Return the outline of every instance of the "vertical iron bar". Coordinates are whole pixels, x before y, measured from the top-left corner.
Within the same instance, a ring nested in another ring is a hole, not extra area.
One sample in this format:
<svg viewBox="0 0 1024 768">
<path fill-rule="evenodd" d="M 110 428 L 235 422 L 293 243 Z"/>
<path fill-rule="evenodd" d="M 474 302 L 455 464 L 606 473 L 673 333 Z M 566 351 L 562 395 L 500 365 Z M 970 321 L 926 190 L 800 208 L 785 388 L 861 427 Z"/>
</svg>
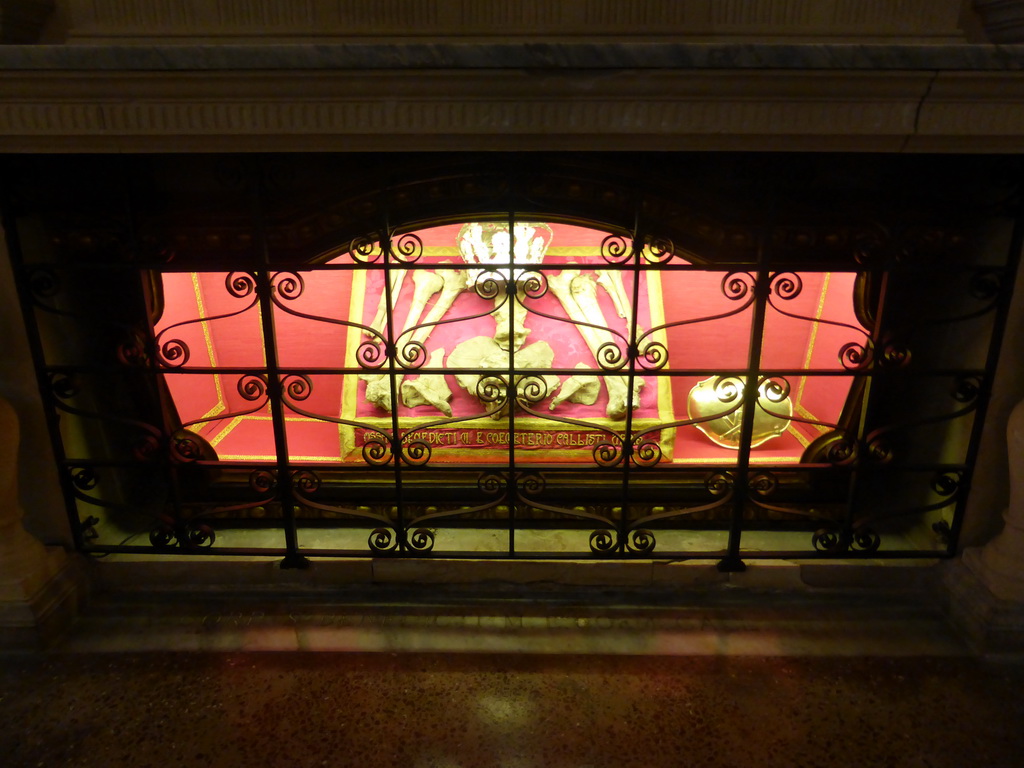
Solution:
<svg viewBox="0 0 1024 768">
<path fill-rule="evenodd" d="M 264 224 L 263 194 L 264 164 L 258 159 L 252 164 L 251 190 L 252 222 L 263 267 L 255 271 L 256 288 L 261 317 L 266 366 L 267 390 L 271 412 L 276 454 L 277 485 L 283 514 L 286 549 L 286 555 L 281 564 L 281 568 L 308 568 L 311 562 L 299 552 L 297 527 L 292 496 L 286 426 L 283 403 L 283 392 L 277 350 L 272 299 L 273 288 L 270 270 L 271 261 Z"/>
<path fill-rule="evenodd" d="M 393 295 L 391 285 L 391 272 L 393 268 L 391 260 L 393 254 L 390 215 L 390 197 L 385 202 L 384 226 L 380 244 L 383 270 L 386 332 L 386 347 L 389 351 L 388 362 L 389 389 L 391 401 L 392 451 L 394 466 L 394 477 L 396 518 L 395 522 L 396 548 L 397 552 L 406 552 L 407 548 L 402 469 L 403 441 L 398 413 L 399 403 L 399 395 L 397 361 L 398 352 L 393 309 Z"/>
<path fill-rule="evenodd" d="M 770 290 L 770 275 L 765 265 L 765 231 L 758 235 L 757 270 L 754 288 L 755 295 L 754 312 L 751 329 L 747 368 L 743 390 L 743 414 L 735 483 L 735 498 L 730 522 L 727 554 L 717 565 L 718 570 L 724 572 L 744 571 L 746 567 L 740 556 L 740 545 L 743 515 L 749 494 L 749 473 L 752 432 L 759 394 L 758 386 L 767 300 Z"/>
<path fill-rule="evenodd" d="M 139 307 L 146 330 L 145 344 L 149 347 L 147 358 L 152 362 L 142 375 L 155 377 L 152 390 L 158 393 L 158 401 L 161 413 L 161 426 L 168 442 L 168 449 L 164 459 L 164 472 L 176 525 L 180 529 L 184 528 L 184 513 L 182 493 L 179 473 L 171 457 L 171 451 L 173 447 L 173 435 L 178 425 L 172 423 L 167 414 L 177 412 L 166 388 L 160 385 L 160 378 L 165 385 L 167 373 L 158 372 L 160 358 L 155 345 L 156 335 L 143 292 Z M 130 248 L 136 259 L 139 257 L 139 242 L 137 232 L 137 215 L 134 203 L 135 197 L 131 174 L 126 161 L 121 157 L 121 173 L 125 191 L 124 207 L 129 229 L 128 235 Z M 183 530 L 179 530 L 178 535 L 179 546 L 187 546 L 187 532 Z M 135 272 L 141 292 L 144 278 L 142 273 L 137 268 Z"/>
<path fill-rule="evenodd" d="M 881 346 L 889 278 L 889 270 L 881 272 L 879 292 L 874 325 L 870 335 L 871 353 L 869 368 L 863 375 L 865 379 L 864 387 L 861 396 L 861 406 L 854 436 L 856 451 L 851 471 L 847 499 L 847 507 L 840 535 L 845 538 L 851 533 L 860 508 L 863 493 L 861 484 L 865 474 L 863 467 L 865 457 L 862 448 L 869 424 L 869 415 L 874 387 L 877 363 L 876 354 Z"/>
<path fill-rule="evenodd" d="M 510 302 L 508 315 L 509 361 L 506 401 L 508 406 L 509 465 L 508 472 L 509 494 L 508 512 L 509 518 L 509 556 L 515 556 L 516 509 L 519 499 L 519 485 L 516 477 L 515 434 L 515 411 L 517 407 L 516 391 L 515 340 L 515 320 L 516 304 L 518 299 L 517 282 L 514 266 L 515 238 L 515 212 L 509 209 L 507 222 L 509 231 L 508 246 L 508 278 L 506 282 L 506 301 Z"/>
<path fill-rule="evenodd" d="M 626 417 L 623 451 L 622 504 L 620 512 L 619 549 L 625 554 L 628 550 L 628 538 L 629 518 L 631 507 L 631 466 L 633 451 L 633 394 L 635 382 L 637 351 L 636 347 L 637 325 L 637 315 L 639 304 L 639 283 L 641 258 L 644 244 L 639 222 L 640 201 L 635 201 L 635 208 L 632 244 L 633 258 L 633 271 L 632 302 L 627 347 L 628 363 L 626 401 Z"/>
</svg>

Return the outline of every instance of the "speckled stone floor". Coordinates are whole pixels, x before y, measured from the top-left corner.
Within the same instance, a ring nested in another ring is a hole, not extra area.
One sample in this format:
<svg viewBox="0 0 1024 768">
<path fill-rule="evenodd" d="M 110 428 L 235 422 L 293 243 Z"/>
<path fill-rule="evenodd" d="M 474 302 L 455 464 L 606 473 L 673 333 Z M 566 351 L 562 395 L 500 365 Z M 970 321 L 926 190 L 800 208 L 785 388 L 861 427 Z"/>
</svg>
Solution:
<svg viewBox="0 0 1024 768">
<path fill-rule="evenodd" d="M 971 657 L 664 657 L 478 654 L 156 652 L 123 654 L 59 653 L 7 657 L 0 662 L 0 764 L 12 768 L 63 766 L 162 768 L 169 766 L 267 766 L 285 768 L 321 766 L 569 767 L 838 766 L 913 768 L 1019 768 L 1024 762 L 1024 665 L 981 661 Z"/>
</svg>

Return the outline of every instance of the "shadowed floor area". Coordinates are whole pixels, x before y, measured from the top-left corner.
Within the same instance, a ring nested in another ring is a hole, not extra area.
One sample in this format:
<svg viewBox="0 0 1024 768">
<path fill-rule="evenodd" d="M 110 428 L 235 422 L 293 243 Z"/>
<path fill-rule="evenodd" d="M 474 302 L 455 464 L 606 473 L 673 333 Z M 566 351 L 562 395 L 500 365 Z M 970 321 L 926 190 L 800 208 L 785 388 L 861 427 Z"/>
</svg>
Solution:
<svg viewBox="0 0 1024 768">
<path fill-rule="evenodd" d="M 5 766 L 137 766 L 448 766 L 570 767 L 595 766 L 852 766 L 1017 768 L 1024 753 L 1024 665 L 967 657 L 772 657 L 341 653 L 154 652 L 121 654 L 63 653 L 6 657 L 0 675 L 0 753 Z"/>
</svg>

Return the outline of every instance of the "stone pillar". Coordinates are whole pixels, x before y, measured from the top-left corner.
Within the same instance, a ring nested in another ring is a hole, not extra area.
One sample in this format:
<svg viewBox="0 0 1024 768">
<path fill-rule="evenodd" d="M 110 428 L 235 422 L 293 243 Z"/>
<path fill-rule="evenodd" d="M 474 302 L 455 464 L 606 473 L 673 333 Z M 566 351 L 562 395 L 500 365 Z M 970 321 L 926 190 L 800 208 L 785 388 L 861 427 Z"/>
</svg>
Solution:
<svg viewBox="0 0 1024 768">
<path fill-rule="evenodd" d="M 17 489 L 19 429 L 17 415 L 9 402 L 0 396 L 0 648 L 32 648 L 49 644 L 69 625 L 77 610 L 80 580 L 76 574 L 75 561 L 59 547 L 46 547 L 26 531 L 22 522 L 23 513 L 18 498 Z"/>
<path fill-rule="evenodd" d="M 1024 603 L 1024 399 L 1012 411 L 1007 423 L 1007 437 L 1010 477 L 1010 494 L 1009 505 L 1004 512 L 1004 526 L 1001 532 L 983 547 L 970 549 L 965 552 L 964 559 L 971 568 L 984 582 L 998 599 Z"/>
<path fill-rule="evenodd" d="M 952 619 L 982 651 L 1024 653 L 1024 399 L 1012 411 L 1007 424 L 1007 441 L 1010 476 L 1009 506 L 1004 512 L 1004 527 L 987 545 L 966 549 L 961 562 L 954 563 L 948 574 L 946 582 L 951 598 L 950 610 Z"/>
</svg>

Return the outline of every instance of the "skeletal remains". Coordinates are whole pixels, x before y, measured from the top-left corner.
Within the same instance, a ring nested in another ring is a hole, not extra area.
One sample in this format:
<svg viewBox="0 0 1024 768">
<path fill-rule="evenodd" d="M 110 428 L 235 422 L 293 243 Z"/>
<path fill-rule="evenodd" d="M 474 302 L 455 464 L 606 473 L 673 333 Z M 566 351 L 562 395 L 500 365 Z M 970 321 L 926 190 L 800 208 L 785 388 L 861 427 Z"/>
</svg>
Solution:
<svg viewBox="0 0 1024 768">
<path fill-rule="evenodd" d="M 548 287 L 577 328 L 598 364 L 603 348 L 613 353 L 617 337 L 610 332 L 597 298 L 597 285 L 601 286 L 610 297 L 620 318 L 625 319 L 628 329 L 632 322 L 631 307 L 620 273 L 614 270 L 597 270 L 597 280 L 573 267 L 547 278 Z M 519 288 L 515 297 L 500 294 L 495 300 L 496 333 L 484 349 L 479 337 L 457 345 L 448 359 L 448 366 L 492 368 L 512 349 L 518 366 L 522 352 L 526 367 L 551 367 L 544 353 L 537 359 L 526 351 L 544 342 L 538 342 L 520 350 L 530 330 L 525 325 L 524 291 Z M 414 292 L 402 331 L 396 337 L 400 351 L 404 345 L 424 345 L 436 324 L 442 320 L 460 294 L 470 287 L 467 270 L 456 269 L 433 272 L 422 269 L 412 269 Z M 629 406 L 637 408 L 643 379 L 635 378 L 630 397 L 627 377 L 621 375 L 595 376 L 577 374 L 564 381 L 549 407 L 553 409 L 565 401 L 592 405 L 595 401 L 602 380 L 608 391 L 607 416 L 615 420 L 624 419 Z M 395 377 L 395 391 L 400 393 L 406 407 L 429 405 L 450 417 L 451 392 L 441 374 L 423 374 L 417 380 L 403 381 L 403 374 Z M 375 372 L 359 375 L 367 383 L 365 395 L 368 402 L 386 411 L 392 411 L 391 387 L 386 373 Z M 385 297 L 383 292 L 371 327 L 382 334 L 385 320 Z M 392 300 L 397 305 L 405 270 L 391 274 Z M 480 376 L 456 376 L 456 380 L 472 394 Z M 440 367 L 445 350 L 433 350 L 427 362 L 427 369 Z M 558 386 L 558 377 L 544 376 L 550 393 Z M 421 324 L 420 318 L 427 305 L 436 294 L 436 299 Z M 580 361 L 575 367 L 586 369 L 586 365 Z"/>
</svg>

